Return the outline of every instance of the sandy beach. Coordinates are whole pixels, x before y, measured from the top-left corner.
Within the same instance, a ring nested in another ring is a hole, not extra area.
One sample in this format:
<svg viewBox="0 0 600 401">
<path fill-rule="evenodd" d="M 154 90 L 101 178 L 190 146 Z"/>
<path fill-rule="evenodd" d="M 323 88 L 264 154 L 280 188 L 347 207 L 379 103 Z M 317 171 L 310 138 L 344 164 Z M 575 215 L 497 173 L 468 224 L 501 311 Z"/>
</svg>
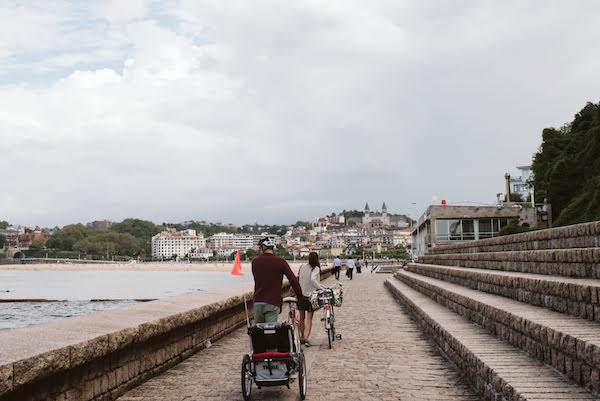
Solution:
<svg viewBox="0 0 600 401">
<path fill-rule="evenodd" d="M 36 264 L 20 264 L 0 265 L 0 270 L 41 270 L 50 271 L 54 270 L 59 271 L 126 271 L 183 271 L 230 272 L 233 266 L 233 262 L 225 263 L 177 263 L 172 262 L 154 263 L 114 263 L 90 264 L 71 262 L 62 262 L 60 263 Z M 251 273 L 251 267 L 250 262 L 242 262 L 242 272 Z M 293 271 L 297 272 L 301 262 L 289 262 Z"/>
</svg>

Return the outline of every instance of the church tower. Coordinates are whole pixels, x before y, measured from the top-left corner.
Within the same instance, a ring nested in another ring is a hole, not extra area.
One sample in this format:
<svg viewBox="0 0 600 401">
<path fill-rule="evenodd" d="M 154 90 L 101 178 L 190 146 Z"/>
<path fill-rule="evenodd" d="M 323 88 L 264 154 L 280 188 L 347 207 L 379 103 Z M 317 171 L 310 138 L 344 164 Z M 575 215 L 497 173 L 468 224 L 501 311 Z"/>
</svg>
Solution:
<svg viewBox="0 0 600 401">
<path fill-rule="evenodd" d="M 383 224 L 389 226 L 390 224 L 390 219 L 387 213 L 387 207 L 385 202 L 383 202 L 382 209 L 382 220 Z"/>
</svg>

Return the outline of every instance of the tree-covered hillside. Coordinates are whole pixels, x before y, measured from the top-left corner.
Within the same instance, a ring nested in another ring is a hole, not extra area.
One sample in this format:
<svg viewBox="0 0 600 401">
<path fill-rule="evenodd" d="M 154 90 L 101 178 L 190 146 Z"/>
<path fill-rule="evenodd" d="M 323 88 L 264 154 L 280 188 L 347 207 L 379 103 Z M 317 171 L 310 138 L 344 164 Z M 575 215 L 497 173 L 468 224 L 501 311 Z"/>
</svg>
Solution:
<svg viewBox="0 0 600 401">
<path fill-rule="evenodd" d="M 596 220 L 600 220 L 600 104 L 588 103 L 580 112 L 576 114 L 574 120 L 559 129 L 549 128 L 543 130 L 542 141 L 539 151 L 535 154 L 532 167 L 534 178 L 533 182 L 537 201 L 547 198 L 552 207 L 554 218 L 554 226 L 560 226 Z"/>
</svg>

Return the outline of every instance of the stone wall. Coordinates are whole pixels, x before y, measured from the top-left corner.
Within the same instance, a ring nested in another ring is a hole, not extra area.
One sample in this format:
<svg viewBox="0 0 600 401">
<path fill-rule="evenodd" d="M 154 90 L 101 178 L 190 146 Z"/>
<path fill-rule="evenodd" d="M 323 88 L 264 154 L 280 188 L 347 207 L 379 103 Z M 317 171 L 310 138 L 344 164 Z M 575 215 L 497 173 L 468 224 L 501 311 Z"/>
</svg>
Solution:
<svg viewBox="0 0 600 401">
<path fill-rule="evenodd" d="M 435 254 L 490 252 L 535 250 L 577 248 L 587 248 L 600 246 L 600 221 L 595 222 L 567 226 L 512 235 L 454 244 L 446 244 L 437 246 L 431 253 Z"/>
<path fill-rule="evenodd" d="M 231 296 L 232 288 L 211 291 L 201 294 L 190 294 L 100 313 L 19 329 L 0 332 L 0 401 L 54 400 L 59 401 L 88 400 L 113 400 L 131 388 L 169 368 L 208 346 L 214 341 L 245 324 L 245 314 L 242 294 Z M 252 300 L 251 283 L 234 288 L 238 294 L 244 293 L 246 300 Z M 330 275 L 330 269 L 322 269 L 322 280 Z M 290 289 L 286 280 L 283 287 Z"/>
<path fill-rule="evenodd" d="M 438 254 L 423 255 L 419 258 L 419 262 L 431 264 L 506 271 L 550 275 L 557 275 L 567 277 L 600 278 L 600 248 L 573 248 L 569 249 L 556 249 L 529 251 L 482 252 L 474 253 Z"/>
<path fill-rule="evenodd" d="M 469 319 L 473 322 L 486 329 L 500 339 L 526 352 L 531 356 L 552 367 L 576 382 L 597 394 L 600 389 L 600 349 L 595 345 L 593 340 L 576 339 L 555 328 L 541 325 L 531 320 L 517 316 L 510 311 L 495 307 L 457 293 L 449 291 L 411 277 L 396 273 L 396 277 L 411 287 L 433 299 L 438 303 Z"/>
<path fill-rule="evenodd" d="M 533 276 L 496 274 L 492 272 L 478 271 L 441 266 L 421 264 L 409 264 L 408 271 L 421 275 L 441 280 L 477 290 L 509 298 L 533 305 L 547 308 L 554 311 L 567 314 L 588 320 L 600 322 L 600 288 L 594 283 L 588 283 L 554 277 L 543 279 Z"/>
</svg>

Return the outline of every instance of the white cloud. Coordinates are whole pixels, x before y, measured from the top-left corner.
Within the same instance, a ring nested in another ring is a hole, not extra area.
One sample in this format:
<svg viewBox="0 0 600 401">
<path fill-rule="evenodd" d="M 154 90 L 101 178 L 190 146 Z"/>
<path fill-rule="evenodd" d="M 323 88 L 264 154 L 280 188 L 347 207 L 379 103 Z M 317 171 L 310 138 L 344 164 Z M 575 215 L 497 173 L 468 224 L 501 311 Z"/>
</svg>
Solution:
<svg viewBox="0 0 600 401">
<path fill-rule="evenodd" d="M 592 20 L 599 10 L 596 4 L 547 2 L 542 10 L 535 2 L 380 2 L 220 2 L 180 1 L 163 5 L 141 2 L 104 2 L 87 7 L 64 2 L 48 8 L 3 6 L 0 17 L 11 21 L 0 43 L 0 109 L 0 170 L 9 172 L 0 192 L 0 218 L 27 224 L 64 224 L 76 220 L 137 216 L 154 220 L 212 219 L 227 222 L 287 222 L 341 209 L 361 208 L 365 200 L 377 203 L 386 200 L 391 210 L 406 211 L 416 201 L 421 207 L 433 199 L 491 201 L 502 186 L 504 172 L 527 162 L 539 144 L 541 128 L 566 122 L 588 101 L 597 101 L 600 85 L 596 79 L 600 30 Z"/>
</svg>

